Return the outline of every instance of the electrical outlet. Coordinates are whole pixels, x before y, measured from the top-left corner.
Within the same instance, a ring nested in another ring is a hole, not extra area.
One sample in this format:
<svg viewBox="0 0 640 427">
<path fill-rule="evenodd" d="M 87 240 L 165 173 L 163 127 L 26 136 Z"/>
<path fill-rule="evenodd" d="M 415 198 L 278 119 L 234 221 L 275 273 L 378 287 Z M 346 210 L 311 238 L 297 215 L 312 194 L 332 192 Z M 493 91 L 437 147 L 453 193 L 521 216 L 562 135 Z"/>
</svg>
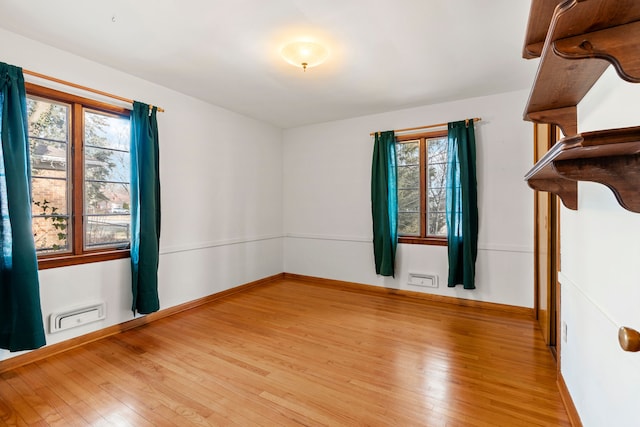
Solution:
<svg viewBox="0 0 640 427">
<path fill-rule="evenodd" d="M 561 333 L 563 342 L 567 343 L 567 325 L 565 321 L 563 321 L 562 324 Z"/>
</svg>

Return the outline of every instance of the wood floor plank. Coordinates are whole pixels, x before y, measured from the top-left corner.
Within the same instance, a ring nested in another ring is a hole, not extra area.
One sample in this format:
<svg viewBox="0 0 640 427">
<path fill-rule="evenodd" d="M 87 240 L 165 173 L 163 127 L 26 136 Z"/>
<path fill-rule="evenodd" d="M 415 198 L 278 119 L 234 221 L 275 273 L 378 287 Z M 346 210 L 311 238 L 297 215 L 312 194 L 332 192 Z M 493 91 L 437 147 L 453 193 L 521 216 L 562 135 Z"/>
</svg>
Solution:
<svg viewBox="0 0 640 427">
<path fill-rule="evenodd" d="M 25 397 L 20 392 L 14 388 L 12 383 L 16 376 L 15 372 L 6 372 L 0 375 L 0 399 L 7 403 L 1 406 L 8 408 L 9 418 L 14 418 L 17 420 L 22 420 L 28 425 L 42 425 L 44 421 L 34 408 L 29 403 Z"/>
<path fill-rule="evenodd" d="M 282 279 L 213 301 L 206 304 L 5 373 L 0 376 L 0 425 L 261 426 L 476 426 L 570 426 L 556 384 L 556 367 L 534 321 L 521 313 L 499 311 L 357 290 L 353 287 L 331 287 L 327 283 Z"/>
<path fill-rule="evenodd" d="M 52 406 L 50 401 L 42 398 L 38 391 L 46 391 L 46 387 L 32 388 L 24 381 L 18 370 L 18 372 L 8 372 L 3 377 L 11 386 L 39 416 L 46 424 L 60 425 L 64 420 L 55 408 Z"/>
<path fill-rule="evenodd" d="M 208 419 L 218 425 L 231 422 L 238 425 L 278 425 L 287 420 L 271 416 L 271 411 L 266 411 L 267 417 L 257 411 L 245 411 L 246 405 L 238 406 L 229 404 L 230 399 L 219 391 L 217 387 L 208 385 L 207 381 L 203 381 L 204 373 L 200 372 L 191 365 L 185 366 L 185 360 L 174 357 L 170 353 L 150 351 L 141 356 L 151 364 L 160 366 L 178 387 L 188 389 L 190 397 L 209 408 L 214 412 Z M 149 335 L 139 331 L 138 335 L 132 339 L 146 339 Z M 127 341 L 132 338 L 131 334 L 120 338 Z M 168 345 L 176 345 L 172 343 Z"/>
</svg>

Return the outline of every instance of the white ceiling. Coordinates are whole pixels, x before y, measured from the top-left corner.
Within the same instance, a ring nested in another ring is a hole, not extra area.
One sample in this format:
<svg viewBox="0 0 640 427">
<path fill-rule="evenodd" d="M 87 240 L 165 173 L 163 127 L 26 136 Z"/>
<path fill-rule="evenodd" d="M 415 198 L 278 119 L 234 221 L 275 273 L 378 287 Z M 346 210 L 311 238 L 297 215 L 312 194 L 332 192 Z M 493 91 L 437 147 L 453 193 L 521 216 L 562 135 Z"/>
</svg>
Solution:
<svg viewBox="0 0 640 427">
<path fill-rule="evenodd" d="M 229 109 L 285 128 L 527 88 L 532 84 L 537 62 L 521 59 L 521 52 L 529 8 L 527 0 L 120 0 L 98 1 L 76 0 L 0 0 L 0 27 Z M 332 52 L 327 62 L 304 73 L 280 59 L 278 51 L 284 43 L 300 37 L 311 38 L 326 44 Z"/>
</svg>

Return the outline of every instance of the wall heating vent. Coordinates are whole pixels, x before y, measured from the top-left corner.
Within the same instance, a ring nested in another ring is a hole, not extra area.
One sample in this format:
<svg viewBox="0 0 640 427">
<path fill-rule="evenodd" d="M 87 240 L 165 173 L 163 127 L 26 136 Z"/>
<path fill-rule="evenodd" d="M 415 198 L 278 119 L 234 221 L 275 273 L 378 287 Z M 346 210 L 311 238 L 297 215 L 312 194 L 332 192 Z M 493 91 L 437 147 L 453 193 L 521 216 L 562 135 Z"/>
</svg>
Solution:
<svg viewBox="0 0 640 427">
<path fill-rule="evenodd" d="M 58 313 L 54 313 L 50 315 L 50 333 L 54 333 L 93 322 L 105 319 L 106 317 L 106 306 L 104 302 Z"/>
<path fill-rule="evenodd" d="M 433 274 L 413 273 L 409 273 L 408 280 L 408 284 L 413 286 L 434 288 L 438 288 L 438 276 Z"/>
</svg>

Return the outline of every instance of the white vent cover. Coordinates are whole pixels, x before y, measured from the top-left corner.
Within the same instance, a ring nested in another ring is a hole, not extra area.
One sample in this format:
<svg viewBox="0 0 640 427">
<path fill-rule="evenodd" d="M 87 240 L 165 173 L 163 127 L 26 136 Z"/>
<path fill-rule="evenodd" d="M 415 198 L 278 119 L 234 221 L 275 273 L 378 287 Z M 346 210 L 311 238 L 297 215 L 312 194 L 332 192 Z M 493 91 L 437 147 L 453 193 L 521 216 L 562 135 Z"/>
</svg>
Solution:
<svg viewBox="0 0 640 427">
<path fill-rule="evenodd" d="M 408 284 L 412 286 L 425 287 L 434 288 L 438 288 L 438 276 L 433 274 L 413 273 L 409 273 L 408 280 Z"/>
<path fill-rule="evenodd" d="M 57 313 L 50 314 L 50 333 L 54 333 L 93 322 L 105 319 L 106 317 L 106 304 L 103 302 Z"/>
</svg>

